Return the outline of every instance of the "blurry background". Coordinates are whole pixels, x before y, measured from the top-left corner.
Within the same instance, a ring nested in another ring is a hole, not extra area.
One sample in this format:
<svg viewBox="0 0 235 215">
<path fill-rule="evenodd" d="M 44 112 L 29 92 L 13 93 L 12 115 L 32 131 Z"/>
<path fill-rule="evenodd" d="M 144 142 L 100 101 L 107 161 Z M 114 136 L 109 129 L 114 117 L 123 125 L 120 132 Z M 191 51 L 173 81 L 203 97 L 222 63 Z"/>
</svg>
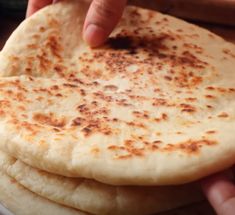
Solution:
<svg viewBox="0 0 235 215">
<path fill-rule="evenodd" d="M 9 36 L 10 34 L 19 24 L 25 17 L 25 14 L 28 0 L 0 0 L 0 51 L 6 40 Z"/>
<path fill-rule="evenodd" d="M 16 17 L 23 17 L 26 10 L 27 2 L 27 0 L 0 0 L 0 11 L 1 15 L 13 16 Z"/>
<path fill-rule="evenodd" d="M 206 22 L 213 23 L 235 26 L 235 0 L 129 0 L 130 3 L 153 9 L 162 11 L 162 12 L 171 14 L 172 15 L 191 20 L 194 20 Z"/>
</svg>

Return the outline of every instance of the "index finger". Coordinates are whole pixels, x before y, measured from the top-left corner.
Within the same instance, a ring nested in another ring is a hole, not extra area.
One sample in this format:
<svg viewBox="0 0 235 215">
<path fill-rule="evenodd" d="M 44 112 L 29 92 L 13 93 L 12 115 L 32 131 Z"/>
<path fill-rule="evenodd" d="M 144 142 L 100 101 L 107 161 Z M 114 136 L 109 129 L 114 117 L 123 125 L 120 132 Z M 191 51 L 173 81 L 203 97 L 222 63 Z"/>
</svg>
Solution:
<svg viewBox="0 0 235 215">
<path fill-rule="evenodd" d="M 201 182 L 203 190 L 209 201 L 215 210 L 218 215 L 234 215 L 235 207 L 235 186 L 228 174 L 224 173 L 220 173 L 220 174 L 215 175 L 205 179 Z"/>
<path fill-rule="evenodd" d="M 85 21 L 84 26 L 83 36 L 85 40 L 90 46 L 95 47 L 100 45 L 105 42 L 107 38 L 119 21 L 124 10 L 127 0 L 93 0 L 88 11 Z"/>
<path fill-rule="evenodd" d="M 38 10 L 52 3 L 54 1 L 52 0 L 29 0 L 28 2 L 28 6 L 26 14 L 26 17 L 28 17 L 34 13 Z"/>
</svg>

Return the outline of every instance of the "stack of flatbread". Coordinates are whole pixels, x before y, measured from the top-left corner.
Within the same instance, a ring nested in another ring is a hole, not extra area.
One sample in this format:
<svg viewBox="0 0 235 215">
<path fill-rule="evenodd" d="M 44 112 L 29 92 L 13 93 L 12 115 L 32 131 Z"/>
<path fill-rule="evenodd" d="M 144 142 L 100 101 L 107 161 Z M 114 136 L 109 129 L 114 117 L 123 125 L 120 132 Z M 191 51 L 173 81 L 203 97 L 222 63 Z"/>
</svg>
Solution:
<svg viewBox="0 0 235 215">
<path fill-rule="evenodd" d="M 0 55 L 0 150 L 0 202 L 17 215 L 37 214 L 44 215 L 96 214 L 101 215 L 140 215 L 155 214 L 203 200 L 200 189 L 195 181 L 203 177 L 231 166 L 235 161 L 235 47 L 221 38 L 205 30 L 175 18 L 151 11 L 131 6 L 127 7 L 119 24 L 105 45 L 93 50 L 83 42 L 81 32 L 88 5 L 87 1 L 69 0 L 46 7 L 22 23 L 10 37 Z M 212 210 L 201 204 L 193 209 L 183 209 L 170 214 L 193 214 L 200 210 L 204 211 L 206 215 L 213 214 Z"/>
</svg>

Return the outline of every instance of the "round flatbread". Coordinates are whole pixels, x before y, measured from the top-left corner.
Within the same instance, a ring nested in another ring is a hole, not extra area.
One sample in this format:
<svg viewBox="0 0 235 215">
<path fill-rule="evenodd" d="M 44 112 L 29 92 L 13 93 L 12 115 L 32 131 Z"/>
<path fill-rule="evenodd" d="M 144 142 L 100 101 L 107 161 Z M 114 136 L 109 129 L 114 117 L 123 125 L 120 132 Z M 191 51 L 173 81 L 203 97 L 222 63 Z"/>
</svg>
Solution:
<svg viewBox="0 0 235 215">
<path fill-rule="evenodd" d="M 96 49 L 90 49 L 82 40 L 82 26 L 87 4 L 81 1 L 74 0 L 61 2 L 43 9 L 22 23 L 9 39 L 0 56 L 0 71 L 3 76 L 21 76 L 13 78 L 0 78 L 0 106 L 1 110 L 0 123 L 1 149 L 26 163 L 49 172 L 67 176 L 91 178 L 105 183 L 117 185 L 160 185 L 179 184 L 189 182 L 229 167 L 235 162 L 235 51 L 234 45 L 207 31 L 178 19 L 155 12 L 134 7 L 127 7 L 121 22 L 105 45 Z"/>
<path fill-rule="evenodd" d="M 190 184 L 178 186 L 154 187 L 115 186 L 107 185 L 92 180 L 81 178 L 69 178 L 52 174 L 33 168 L 14 158 L 0 151 L 0 169 L 3 169 L 6 173 L 17 181 L 17 182 L 31 191 L 43 197 L 58 203 L 61 204 L 94 214 L 111 215 L 135 215 L 152 214 L 157 213 L 189 204 L 193 202 L 197 202 L 203 199 L 199 189 L 196 184 Z"/>
</svg>

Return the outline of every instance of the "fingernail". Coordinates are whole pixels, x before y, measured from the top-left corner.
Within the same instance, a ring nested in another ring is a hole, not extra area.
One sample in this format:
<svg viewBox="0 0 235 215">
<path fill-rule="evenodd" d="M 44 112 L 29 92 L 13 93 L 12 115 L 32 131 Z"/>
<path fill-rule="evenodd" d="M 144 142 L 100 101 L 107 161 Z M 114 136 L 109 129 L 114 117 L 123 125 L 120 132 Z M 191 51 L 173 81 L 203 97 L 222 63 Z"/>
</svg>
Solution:
<svg viewBox="0 0 235 215">
<path fill-rule="evenodd" d="M 89 24 L 85 29 L 84 34 L 83 36 L 85 41 L 92 47 L 96 47 L 100 45 L 105 41 L 106 37 L 106 33 L 103 28 L 97 25 L 93 24 Z"/>
</svg>

